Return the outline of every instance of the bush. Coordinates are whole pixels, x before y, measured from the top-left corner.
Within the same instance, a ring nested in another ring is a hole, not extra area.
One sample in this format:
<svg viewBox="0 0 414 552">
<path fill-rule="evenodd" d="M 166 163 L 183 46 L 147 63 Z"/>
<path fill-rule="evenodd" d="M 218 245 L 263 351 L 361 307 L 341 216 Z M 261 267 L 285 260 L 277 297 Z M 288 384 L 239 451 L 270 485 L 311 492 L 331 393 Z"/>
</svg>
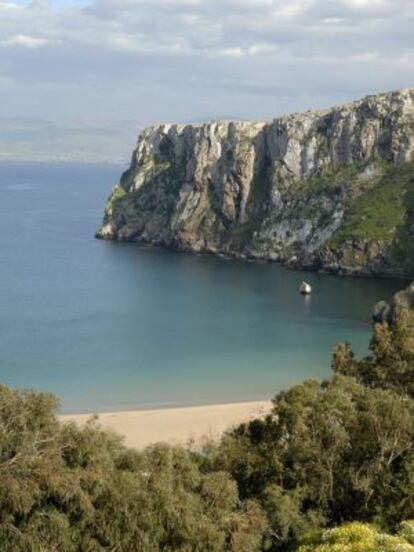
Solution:
<svg viewBox="0 0 414 552">
<path fill-rule="evenodd" d="M 355 377 L 358 381 L 368 386 L 393 390 L 400 394 L 414 398 L 414 310 L 402 310 L 393 324 L 385 322 L 375 324 L 370 347 L 372 354 L 360 361 L 355 360 L 353 352 L 348 344 L 339 344 L 334 350 L 332 367 L 335 372 Z"/>
<path fill-rule="evenodd" d="M 102 430 L 93 419 L 84 427 L 60 424 L 55 416 L 56 400 L 48 394 L 14 391 L 0 386 L 0 549 L 5 552 L 39 552 L 44 550 L 91 552 L 109 550 L 155 552 L 160 550 L 221 552 L 228 550 L 251 552 L 260 549 L 265 520 L 259 506 L 253 501 L 240 502 L 236 484 L 227 472 L 202 474 L 187 450 L 160 444 L 139 452 L 125 448 L 118 436 Z"/>
<path fill-rule="evenodd" d="M 414 424 L 414 403 L 389 390 L 367 388 L 351 378 L 337 376 L 322 385 L 315 381 L 309 381 L 280 394 L 274 401 L 274 412 L 265 419 L 242 425 L 224 437 L 217 450 L 211 457 L 211 467 L 230 472 L 238 484 L 241 498 L 258 500 L 266 512 L 270 528 L 270 544 L 276 548 L 297 541 L 302 533 L 313 528 L 340 523 L 345 520 L 374 521 L 390 528 L 407 516 L 414 516 L 414 451 L 413 446 Z"/>
<path fill-rule="evenodd" d="M 304 543 L 300 546 L 297 552 L 414 552 L 413 541 L 408 539 L 404 538 L 404 530 L 397 536 L 393 536 L 386 534 L 380 532 L 373 527 L 358 522 L 354 522 L 340 527 L 324 531 L 317 537 L 313 536 L 307 539 L 304 539 Z M 404 522 L 405 530 L 409 527 L 410 534 L 414 529 L 414 522 Z"/>
</svg>

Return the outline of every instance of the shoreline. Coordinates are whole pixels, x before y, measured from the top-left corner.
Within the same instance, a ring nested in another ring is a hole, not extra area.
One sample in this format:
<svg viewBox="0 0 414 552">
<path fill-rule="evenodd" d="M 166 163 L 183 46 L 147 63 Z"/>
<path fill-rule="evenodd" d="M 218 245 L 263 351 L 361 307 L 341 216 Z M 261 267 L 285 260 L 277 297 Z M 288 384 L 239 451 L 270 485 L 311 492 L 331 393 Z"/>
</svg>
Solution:
<svg viewBox="0 0 414 552">
<path fill-rule="evenodd" d="M 109 236 L 100 234 L 101 226 L 94 234 L 94 238 L 106 242 L 132 244 L 143 249 L 165 251 L 178 254 L 199 257 L 209 257 L 228 261 L 244 263 L 273 264 L 292 272 L 316 274 L 344 278 L 378 279 L 383 280 L 410 282 L 414 277 L 411 273 L 385 272 L 381 271 L 373 272 L 370 270 L 360 270 L 349 267 L 341 269 L 327 267 L 318 267 L 313 263 L 302 263 L 299 261 L 291 264 L 288 260 L 278 259 L 267 256 L 263 256 L 252 253 L 243 253 L 236 251 L 224 251 L 219 250 L 215 251 L 208 249 L 195 250 L 190 247 L 177 247 L 165 245 L 161 243 L 156 243 L 148 242 L 142 239 L 135 238 L 127 239 L 123 238 L 121 239 L 114 235 Z"/>
<path fill-rule="evenodd" d="M 272 405 L 270 400 L 240 402 L 155 409 L 135 410 L 82 414 L 68 414 L 58 415 L 61 422 L 74 422 L 82 425 L 92 417 L 97 416 L 99 424 L 106 429 L 111 429 L 123 436 L 125 444 L 129 447 L 140 448 L 158 442 L 166 442 L 173 445 L 200 444 L 203 440 L 218 439 L 224 432 L 233 426 L 265 415 L 270 412 Z"/>
</svg>

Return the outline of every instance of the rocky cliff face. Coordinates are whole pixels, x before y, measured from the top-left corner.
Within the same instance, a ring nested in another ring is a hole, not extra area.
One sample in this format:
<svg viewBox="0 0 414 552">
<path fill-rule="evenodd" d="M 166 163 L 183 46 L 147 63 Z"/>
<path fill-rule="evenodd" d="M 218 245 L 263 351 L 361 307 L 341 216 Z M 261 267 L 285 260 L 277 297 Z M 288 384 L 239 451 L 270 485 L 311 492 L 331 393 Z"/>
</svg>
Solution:
<svg viewBox="0 0 414 552">
<path fill-rule="evenodd" d="M 414 281 L 407 288 L 396 293 L 392 297 L 389 301 L 381 301 L 376 304 L 373 311 L 372 316 L 374 322 L 384 322 L 393 323 L 403 311 L 410 310 L 414 310 Z"/>
<path fill-rule="evenodd" d="M 202 125 L 163 125 L 146 129 L 140 136 L 130 166 L 108 200 L 103 226 L 96 235 L 100 238 L 137 241 L 197 252 L 222 253 L 239 257 L 278 261 L 293 266 L 314 268 L 341 273 L 392 275 L 414 275 L 414 104 L 414 88 L 373 96 L 336 108 L 281 117 L 269 122 L 214 122 Z"/>
</svg>

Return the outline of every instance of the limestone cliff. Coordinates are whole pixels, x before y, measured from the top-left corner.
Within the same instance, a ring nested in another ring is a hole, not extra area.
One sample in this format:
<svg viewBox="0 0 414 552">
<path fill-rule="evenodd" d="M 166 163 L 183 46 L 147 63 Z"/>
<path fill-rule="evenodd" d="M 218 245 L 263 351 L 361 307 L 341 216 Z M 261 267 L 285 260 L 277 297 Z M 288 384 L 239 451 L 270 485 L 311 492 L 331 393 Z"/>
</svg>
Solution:
<svg viewBox="0 0 414 552">
<path fill-rule="evenodd" d="M 269 122 L 213 122 L 202 125 L 164 125 L 148 128 L 141 133 L 129 168 L 114 189 L 106 207 L 104 224 L 97 234 L 99 238 L 137 241 L 197 252 L 222 253 L 238 257 L 278 261 L 289 265 L 345 273 L 389 275 L 414 275 L 414 115 L 414 88 L 375 96 L 327 110 L 288 115 Z"/>
</svg>

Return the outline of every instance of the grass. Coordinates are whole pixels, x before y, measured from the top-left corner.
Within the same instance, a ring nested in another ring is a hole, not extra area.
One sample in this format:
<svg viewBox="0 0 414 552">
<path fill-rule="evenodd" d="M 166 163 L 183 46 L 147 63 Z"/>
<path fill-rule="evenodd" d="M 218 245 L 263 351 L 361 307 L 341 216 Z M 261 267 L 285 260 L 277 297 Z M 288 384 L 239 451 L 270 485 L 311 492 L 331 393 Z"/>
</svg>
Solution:
<svg viewBox="0 0 414 552">
<path fill-rule="evenodd" d="M 410 269 L 410 271 L 414 269 L 414 167 L 409 177 L 404 197 L 405 207 L 405 217 L 404 224 L 397 229 L 393 250 L 393 253 L 396 259 L 402 264 Z"/>
<path fill-rule="evenodd" d="M 335 198 L 338 194 L 342 195 L 341 189 L 345 189 L 348 191 L 341 201 L 347 201 L 346 197 L 351 197 L 358 189 L 368 184 L 358 181 L 358 177 L 362 172 L 365 167 L 358 165 L 353 165 L 349 166 L 343 166 L 335 170 L 326 170 L 323 174 L 304 180 L 293 180 L 289 187 L 289 201 L 290 205 L 284 215 L 292 219 L 302 219 L 319 220 L 319 225 L 323 225 L 329 220 L 330 212 L 326 212 L 323 206 L 324 198 Z"/>
<path fill-rule="evenodd" d="M 411 209 L 414 208 L 413 190 L 414 184 L 414 163 L 408 163 L 398 167 L 390 167 L 378 185 L 364 193 L 353 202 L 345 218 L 344 222 L 331 238 L 330 245 L 338 246 L 347 241 L 388 241 L 393 239 L 399 229 L 403 227 L 406 221 L 406 217 L 411 205 Z"/>
<path fill-rule="evenodd" d="M 388 165 L 383 161 L 377 158 L 376 160 L 367 162 L 342 166 L 336 169 L 326 169 L 321 175 L 313 177 L 307 180 L 301 181 L 295 183 L 295 189 L 299 192 L 303 191 L 306 196 L 313 196 L 324 193 L 330 190 L 334 190 L 343 185 L 349 189 L 351 188 L 360 189 L 362 185 L 366 184 L 369 179 L 362 181 L 360 177 L 366 167 L 374 164 L 380 174 L 386 171 Z"/>
<path fill-rule="evenodd" d="M 257 230 L 260 225 L 260 221 L 254 219 L 247 222 L 241 223 L 231 230 L 230 237 L 231 243 L 234 248 L 239 249 L 252 244 L 253 233 Z"/>
<path fill-rule="evenodd" d="M 115 187 L 112 194 L 111 201 L 115 201 L 120 199 L 124 197 L 126 194 L 127 193 L 123 187 L 118 186 L 116 187 Z"/>
<path fill-rule="evenodd" d="M 154 155 L 150 155 L 145 159 L 142 164 L 139 168 L 139 172 L 143 172 L 147 176 L 151 177 L 155 177 L 164 172 L 170 169 L 171 165 L 170 161 L 158 161 Z"/>
<path fill-rule="evenodd" d="M 159 162 L 153 155 L 147 157 L 139 168 L 138 173 L 134 175 L 135 177 L 140 173 L 144 173 L 146 183 L 150 182 L 153 178 L 156 178 L 171 168 L 171 163 L 168 161 Z M 114 209 L 119 209 L 125 201 L 135 200 L 141 196 L 141 188 L 133 191 L 126 191 L 122 185 L 114 188 L 112 196 L 110 200 Z M 128 180 L 128 183 L 131 184 L 133 179 L 131 177 L 130 171 L 127 171 L 123 176 L 124 181 Z M 125 185 L 124 182 L 121 183 Z"/>
</svg>

